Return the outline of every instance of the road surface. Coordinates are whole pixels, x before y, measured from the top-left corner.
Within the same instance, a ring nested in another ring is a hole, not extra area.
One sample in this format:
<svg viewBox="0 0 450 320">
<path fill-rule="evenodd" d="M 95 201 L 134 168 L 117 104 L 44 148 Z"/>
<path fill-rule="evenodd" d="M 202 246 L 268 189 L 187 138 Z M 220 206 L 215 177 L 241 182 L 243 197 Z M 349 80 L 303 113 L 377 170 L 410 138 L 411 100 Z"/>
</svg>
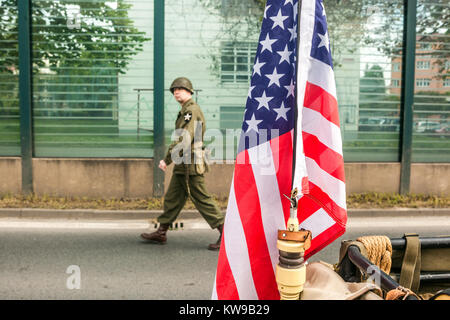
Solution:
<svg viewBox="0 0 450 320">
<path fill-rule="evenodd" d="M 209 229 L 203 220 L 187 220 L 183 230 L 169 231 L 167 245 L 154 245 L 143 242 L 138 235 L 150 227 L 148 221 L 84 221 L 76 220 L 54 221 L 14 219 L 0 219 L 0 299 L 159 299 L 170 300 L 174 299 L 203 300 L 210 299 L 218 256 L 218 252 L 211 252 L 206 249 L 208 243 L 216 241 L 219 232 Z M 444 215 L 439 217 L 369 218 L 350 218 L 346 234 L 310 259 L 310 261 L 322 260 L 331 263 L 337 262 L 339 253 L 340 241 L 344 239 L 353 239 L 362 235 L 386 235 L 390 237 L 399 237 L 408 232 L 415 232 L 423 236 L 450 235 L 450 219 Z"/>
</svg>

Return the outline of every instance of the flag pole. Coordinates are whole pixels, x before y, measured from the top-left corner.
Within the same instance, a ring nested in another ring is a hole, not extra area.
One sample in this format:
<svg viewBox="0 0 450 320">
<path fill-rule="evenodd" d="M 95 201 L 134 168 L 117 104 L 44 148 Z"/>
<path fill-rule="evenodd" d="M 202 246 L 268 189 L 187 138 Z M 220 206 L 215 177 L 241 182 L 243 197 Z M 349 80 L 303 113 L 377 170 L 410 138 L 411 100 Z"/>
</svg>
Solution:
<svg viewBox="0 0 450 320">
<path fill-rule="evenodd" d="M 293 111 L 294 116 L 293 139 L 293 153 L 291 185 L 291 191 L 294 187 L 294 182 L 296 162 L 296 158 L 297 136 L 297 132 L 298 110 L 297 91 L 298 85 L 297 87 L 298 73 L 298 65 L 299 61 L 298 57 L 299 49 L 300 21 L 300 8 L 297 12 L 297 36 L 295 64 L 295 77 L 294 96 L 295 94 L 294 105 L 295 107 Z M 297 6 L 300 6 L 300 0 L 297 2 Z"/>
<path fill-rule="evenodd" d="M 279 262 L 276 266 L 276 279 L 281 300 L 299 300 L 306 278 L 306 267 L 304 263 L 304 254 L 306 250 L 310 248 L 312 236 L 311 232 L 303 229 L 299 231 L 299 221 L 297 216 L 298 204 L 298 192 L 297 187 L 294 187 L 294 182 L 296 163 L 297 131 L 298 112 L 297 91 L 297 83 L 295 89 L 294 127 L 293 142 L 292 182 L 291 187 L 291 196 L 284 195 L 290 202 L 290 215 L 287 224 L 287 230 L 278 230 L 277 247 L 279 251 Z M 295 77 L 297 77 L 298 65 L 299 39 L 297 38 L 295 69 Z M 300 25 L 300 10 L 297 10 L 297 35 L 300 35 L 299 29 Z M 298 7 L 300 2 L 297 2 Z"/>
</svg>

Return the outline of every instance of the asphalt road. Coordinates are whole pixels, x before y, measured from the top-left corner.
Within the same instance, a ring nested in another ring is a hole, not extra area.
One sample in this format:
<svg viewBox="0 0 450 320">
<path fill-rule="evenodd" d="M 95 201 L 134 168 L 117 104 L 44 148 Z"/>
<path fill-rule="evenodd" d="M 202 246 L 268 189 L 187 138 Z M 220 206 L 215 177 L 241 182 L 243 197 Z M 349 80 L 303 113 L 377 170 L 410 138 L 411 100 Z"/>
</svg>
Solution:
<svg viewBox="0 0 450 320">
<path fill-rule="evenodd" d="M 135 299 L 168 300 L 177 299 L 200 300 L 210 299 L 214 279 L 218 253 L 206 250 L 207 244 L 216 241 L 218 232 L 208 229 L 204 222 L 195 220 L 186 221 L 184 230 L 172 231 L 168 233 L 169 239 L 167 245 L 151 245 L 140 240 L 139 235 L 149 225 L 144 221 L 52 221 L 0 219 L 0 299 Z M 438 217 L 373 218 L 367 219 L 358 218 L 350 219 L 346 234 L 310 259 L 310 261 L 322 260 L 331 263 L 337 262 L 341 240 L 355 238 L 362 235 L 382 234 L 391 237 L 400 237 L 407 232 L 415 232 L 423 236 L 450 235 L 450 219 L 444 216 Z"/>
</svg>

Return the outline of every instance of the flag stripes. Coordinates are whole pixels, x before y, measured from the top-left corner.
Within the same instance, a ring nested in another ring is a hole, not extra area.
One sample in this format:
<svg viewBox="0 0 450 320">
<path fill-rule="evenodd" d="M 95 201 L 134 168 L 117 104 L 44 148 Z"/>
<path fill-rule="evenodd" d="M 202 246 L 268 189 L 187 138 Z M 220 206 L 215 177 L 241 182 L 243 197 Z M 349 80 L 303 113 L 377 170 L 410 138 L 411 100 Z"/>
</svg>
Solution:
<svg viewBox="0 0 450 320">
<path fill-rule="evenodd" d="M 283 214 L 283 209 L 281 202 L 280 192 L 278 188 L 279 183 L 276 176 L 275 167 L 272 155 L 273 150 L 269 141 L 254 148 L 248 150 L 249 155 L 256 187 L 258 191 L 258 196 L 261 203 L 261 215 L 266 241 L 268 248 L 272 266 L 274 267 L 278 260 L 278 250 L 276 246 L 277 233 L 278 229 L 282 229 L 286 226 Z M 275 144 L 275 150 L 279 147 Z"/>
<path fill-rule="evenodd" d="M 316 136 L 303 132 L 303 138 L 304 144 L 308 146 L 305 150 L 305 156 L 313 160 L 318 164 L 320 164 L 320 167 L 329 174 L 338 179 L 345 182 L 345 175 L 343 163 L 343 159 L 342 155 L 329 148 L 320 141 Z M 327 161 L 322 161 L 325 159 Z"/>
<path fill-rule="evenodd" d="M 324 90 L 333 97 L 337 98 L 336 88 L 335 84 L 334 73 L 332 67 L 325 63 L 319 60 L 309 57 L 309 72 L 307 76 L 308 82 L 322 88 Z"/>
<path fill-rule="evenodd" d="M 234 181 L 235 195 L 238 210 L 244 231 L 250 262 L 250 266 L 258 299 L 278 299 L 279 295 L 275 280 L 274 269 L 272 265 L 263 225 L 261 204 L 257 188 L 254 174 L 252 164 L 248 163 L 242 164 L 239 158 L 244 156 L 249 150 L 245 150 L 238 155 L 236 161 L 241 164 L 235 165 Z M 246 155 L 246 160 L 250 157 Z"/>
<path fill-rule="evenodd" d="M 318 112 L 326 119 L 334 124 L 339 127 L 339 115 L 337 106 L 337 102 L 336 98 L 320 87 L 308 81 L 306 85 L 305 92 L 304 107 L 309 108 Z"/>
<path fill-rule="evenodd" d="M 275 277 L 275 267 L 278 262 L 277 235 L 279 229 L 285 229 L 290 210 L 290 201 L 282 195 L 290 196 L 292 189 L 308 175 L 309 193 L 299 199 L 298 219 L 301 227 L 312 232 L 311 248 L 305 252 L 305 260 L 344 233 L 347 218 L 345 194 L 345 175 L 336 91 L 329 43 L 323 40 L 328 38 L 325 13 L 321 0 L 305 0 L 301 1 L 300 42 L 297 52 L 296 39 L 298 0 L 268 0 L 266 6 L 243 122 L 243 132 L 234 170 L 212 299 L 280 299 Z M 279 134 L 271 135 L 267 141 L 263 133 L 279 129 Z M 294 153 L 296 161 L 294 181 L 292 176 Z M 298 67 L 295 71 L 295 58 L 297 57 Z M 295 133 L 297 141 L 294 149 L 293 145 Z M 299 117 L 294 121 L 295 114 Z"/>
<path fill-rule="evenodd" d="M 345 193 L 345 183 L 340 180 L 335 178 L 322 169 L 315 161 L 310 158 L 306 157 L 306 164 L 308 171 L 309 177 L 309 181 L 314 184 L 318 187 L 329 196 L 331 200 L 341 208 L 346 209 L 346 199 L 340 196 L 341 194 Z"/>
<path fill-rule="evenodd" d="M 304 253 L 306 259 L 333 241 L 344 232 L 347 218 L 346 207 L 345 174 L 335 80 L 331 60 L 330 44 L 322 39 L 328 39 L 328 30 L 326 20 L 326 14 L 321 0 L 304 0 L 301 5 L 300 32 L 299 36 L 298 77 L 297 86 L 298 90 L 297 101 L 301 111 L 301 133 L 297 135 L 303 140 L 303 150 L 309 183 L 310 194 L 300 199 L 299 206 L 299 218 L 301 226 L 312 231 L 312 237 L 311 248 Z M 296 174 L 294 183 L 298 184 L 299 180 Z"/>
<path fill-rule="evenodd" d="M 289 217 L 290 209 L 290 201 L 283 196 L 284 195 L 289 196 L 291 191 L 292 178 L 293 146 L 293 129 L 292 131 L 282 135 L 270 141 L 272 150 L 274 163 L 276 172 L 276 176 L 278 183 L 280 198 L 282 206 L 282 211 L 284 214 L 284 219 L 285 225 Z"/>
<path fill-rule="evenodd" d="M 305 132 L 315 136 L 326 146 L 336 152 L 342 155 L 342 141 L 340 138 L 340 128 L 332 123 L 322 116 L 322 114 L 318 112 L 308 108 L 303 108 L 303 118 L 302 120 L 303 132 Z M 308 148 L 304 145 L 304 149 Z"/>
</svg>

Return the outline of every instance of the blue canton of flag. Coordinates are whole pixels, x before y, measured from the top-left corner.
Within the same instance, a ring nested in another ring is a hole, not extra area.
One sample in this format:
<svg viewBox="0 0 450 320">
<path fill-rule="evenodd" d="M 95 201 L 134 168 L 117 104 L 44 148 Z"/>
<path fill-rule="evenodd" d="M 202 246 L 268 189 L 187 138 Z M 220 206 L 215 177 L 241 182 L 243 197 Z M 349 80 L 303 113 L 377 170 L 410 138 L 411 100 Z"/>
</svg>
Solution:
<svg viewBox="0 0 450 320">
<path fill-rule="evenodd" d="M 258 145 L 292 130 L 294 126 L 295 90 L 296 76 L 295 72 L 297 39 L 297 15 L 298 11 L 297 0 L 274 1 L 268 0 L 264 14 L 258 48 L 256 53 L 242 129 L 245 136 L 259 134 Z M 245 147 L 242 143 L 239 151 L 256 146 L 246 143 Z"/>
<path fill-rule="evenodd" d="M 312 40 L 311 55 L 312 57 L 321 61 L 333 67 L 332 62 L 331 52 L 326 19 L 326 14 L 325 9 L 323 5 L 323 1 L 316 1 L 316 13 L 315 17 L 313 38 Z"/>
</svg>

